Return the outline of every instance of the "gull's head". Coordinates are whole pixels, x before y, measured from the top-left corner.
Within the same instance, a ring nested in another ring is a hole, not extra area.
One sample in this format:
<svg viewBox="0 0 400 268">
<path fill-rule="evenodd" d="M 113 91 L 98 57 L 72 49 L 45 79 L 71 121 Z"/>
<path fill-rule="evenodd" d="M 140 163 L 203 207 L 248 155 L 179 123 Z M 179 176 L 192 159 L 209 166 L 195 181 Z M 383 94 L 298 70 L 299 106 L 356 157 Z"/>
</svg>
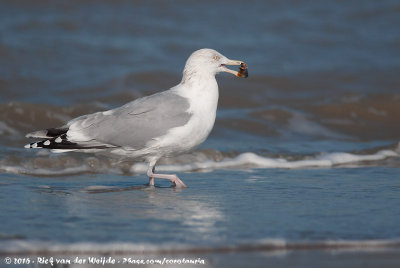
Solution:
<svg viewBox="0 0 400 268">
<path fill-rule="evenodd" d="M 227 72 L 239 77 L 246 77 L 248 76 L 246 64 L 242 61 L 238 60 L 231 60 L 227 58 L 218 52 L 212 49 L 201 49 L 192 53 L 188 59 L 185 66 L 184 72 L 184 76 L 202 75 L 203 76 L 215 75 L 221 72 Z M 239 71 L 235 71 L 227 68 L 228 65 L 233 65 L 240 66 Z"/>
</svg>

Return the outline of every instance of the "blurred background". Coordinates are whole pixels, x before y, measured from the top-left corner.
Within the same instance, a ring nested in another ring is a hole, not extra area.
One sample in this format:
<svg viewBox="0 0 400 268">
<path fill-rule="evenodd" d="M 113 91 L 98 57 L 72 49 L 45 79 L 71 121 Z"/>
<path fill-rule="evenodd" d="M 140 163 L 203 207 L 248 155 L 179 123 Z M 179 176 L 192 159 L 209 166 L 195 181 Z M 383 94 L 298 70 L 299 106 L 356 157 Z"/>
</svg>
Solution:
<svg viewBox="0 0 400 268">
<path fill-rule="evenodd" d="M 243 60 L 249 65 L 250 79 L 238 80 L 226 75 L 220 75 L 220 115 L 213 136 L 228 132 L 240 130 L 252 135 L 266 137 L 300 135 L 315 138 L 335 137 L 362 140 L 398 140 L 400 129 L 398 122 L 400 115 L 400 65 L 399 2 L 390 0 L 380 1 L 216 1 L 44 1 L 4 1 L 0 2 L 0 121 L 1 145 L 21 146 L 20 135 L 37 128 L 61 125 L 67 120 L 80 114 L 116 107 L 138 97 L 169 88 L 178 83 L 187 57 L 195 50 L 206 47 L 215 49 L 230 58 Z"/>
</svg>

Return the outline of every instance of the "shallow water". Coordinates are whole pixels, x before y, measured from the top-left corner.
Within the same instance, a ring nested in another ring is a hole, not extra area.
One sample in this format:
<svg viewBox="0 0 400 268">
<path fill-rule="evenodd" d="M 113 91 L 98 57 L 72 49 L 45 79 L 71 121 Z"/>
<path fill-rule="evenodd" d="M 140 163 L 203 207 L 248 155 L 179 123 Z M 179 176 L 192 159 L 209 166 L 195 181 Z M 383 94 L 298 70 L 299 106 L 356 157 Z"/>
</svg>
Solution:
<svg viewBox="0 0 400 268">
<path fill-rule="evenodd" d="M 2 204 L 14 204 L 1 209 L 9 217 L 2 225 L 2 233 L 25 240 L 36 240 L 73 243 L 87 241 L 103 243 L 113 241 L 161 245 L 173 242 L 194 246 L 216 246 L 255 242 L 265 239 L 284 239 L 290 241 L 351 240 L 390 239 L 400 236 L 398 227 L 400 201 L 398 194 L 400 183 L 392 168 L 363 167 L 355 168 L 292 170 L 270 169 L 223 170 L 207 173 L 194 173 L 184 177 L 190 188 L 179 191 L 162 182 L 154 188 L 143 185 L 144 179 L 103 175 L 89 176 L 85 175 L 62 177 L 35 177 L 2 175 Z M 14 192 L 24 193 L 23 198 Z"/>
<path fill-rule="evenodd" d="M 44 252 L 87 252 L 88 247 L 106 253 L 123 248 L 132 253 L 145 249 L 157 255 L 167 248 L 176 254 L 184 254 L 181 248 L 216 252 L 227 247 L 251 251 L 246 245 L 261 245 L 262 250 L 310 247 L 321 249 L 328 243 L 338 248 L 346 248 L 342 241 L 360 248 L 375 242 L 381 250 L 397 246 L 400 235 L 399 223 L 400 111 L 400 49 L 400 37 L 395 28 L 400 24 L 399 5 L 396 1 L 333 1 L 326 3 L 311 1 L 231 1 L 227 2 L 197 1 L 151 3 L 121 0 L 68 2 L 58 1 L 1 1 L 0 6 L 0 145 L 0 209 L 3 219 L 0 228 L 0 254 L 33 254 L 39 248 Z M 230 58 L 244 60 L 249 66 L 249 79 L 239 79 L 223 74 L 219 75 L 220 99 L 215 127 L 206 142 L 193 153 L 161 161 L 158 170 L 178 174 L 190 188 L 179 191 L 162 181 L 156 181 L 156 188 L 148 187 L 143 164 L 78 153 L 58 154 L 24 149 L 25 134 L 34 130 L 61 125 L 79 115 L 113 108 L 139 97 L 166 89 L 178 83 L 186 59 L 191 52 L 202 47 L 214 48 Z M 221 261 L 208 254 L 216 266 Z"/>
</svg>

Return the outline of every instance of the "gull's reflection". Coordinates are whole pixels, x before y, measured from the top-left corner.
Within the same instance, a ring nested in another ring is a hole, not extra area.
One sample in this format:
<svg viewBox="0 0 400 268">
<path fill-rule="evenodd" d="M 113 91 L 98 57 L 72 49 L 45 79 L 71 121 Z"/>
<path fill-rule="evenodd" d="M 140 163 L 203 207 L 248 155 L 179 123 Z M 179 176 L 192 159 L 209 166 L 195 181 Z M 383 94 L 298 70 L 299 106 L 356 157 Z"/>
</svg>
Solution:
<svg viewBox="0 0 400 268">
<path fill-rule="evenodd" d="M 167 238 L 169 233 L 175 233 L 183 242 L 204 241 L 218 241 L 218 234 L 223 225 L 217 223 L 225 218 L 221 212 L 217 202 L 208 195 L 203 195 L 193 191 L 189 193 L 190 188 L 183 191 L 168 187 L 153 187 L 146 185 L 136 185 L 134 186 L 90 186 L 72 194 L 65 199 L 66 211 L 74 217 L 78 217 L 85 221 L 92 221 L 96 220 L 100 229 L 111 221 L 119 226 L 118 222 L 123 225 L 127 223 L 133 226 L 131 231 L 141 233 L 141 227 L 143 232 L 151 232 L 153 237 L 155 232 L 162 232 L 157 235 L 163 240 L 163 233 Z M 131 232 L 130 236 L 135 237 Z"/>
</svg>

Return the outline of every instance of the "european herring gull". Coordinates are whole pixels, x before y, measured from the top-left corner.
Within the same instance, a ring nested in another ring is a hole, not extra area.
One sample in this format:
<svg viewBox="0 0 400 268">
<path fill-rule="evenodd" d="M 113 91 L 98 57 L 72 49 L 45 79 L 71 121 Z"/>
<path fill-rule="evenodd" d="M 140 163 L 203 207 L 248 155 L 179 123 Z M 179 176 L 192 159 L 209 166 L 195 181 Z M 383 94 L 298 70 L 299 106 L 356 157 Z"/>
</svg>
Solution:
<svg viewBox="0 0 400 268">
<path fill-rule="evenodd" d="M 181 83 L 167 90 L 135 100 L 115 109 L 81 116 L 70 121 L 64 126 L 37 131 L 27 134 L 27 138 L 38 138 L 43 140 L 25 145 L 25 148 L 43 148 L 50 149 L 54 152 L 78 151 L 91 153 L 95 152 L 109 153 L 148 162 L 148 170 L 149 184 L 154 185 L 154 178 L 170 180 L 177 187 L 187 187 L 176 175 L 155 173 L 156 162 L 162 157 L 167 157 L 187 152 L 195 148 L 203 142 L 212 130 L 215 120 L 219 93 L 215 75 L 221 72 L 227 72 L 239 77 L 247 77 L 247 67 L 243 61 L 229 59 L 213 49 L 201 49 L 192 53 L 186 62 Z M 234 71 L 224 67 L 228 65 L 240 65 L 239 71 Z"/>
</svg>

